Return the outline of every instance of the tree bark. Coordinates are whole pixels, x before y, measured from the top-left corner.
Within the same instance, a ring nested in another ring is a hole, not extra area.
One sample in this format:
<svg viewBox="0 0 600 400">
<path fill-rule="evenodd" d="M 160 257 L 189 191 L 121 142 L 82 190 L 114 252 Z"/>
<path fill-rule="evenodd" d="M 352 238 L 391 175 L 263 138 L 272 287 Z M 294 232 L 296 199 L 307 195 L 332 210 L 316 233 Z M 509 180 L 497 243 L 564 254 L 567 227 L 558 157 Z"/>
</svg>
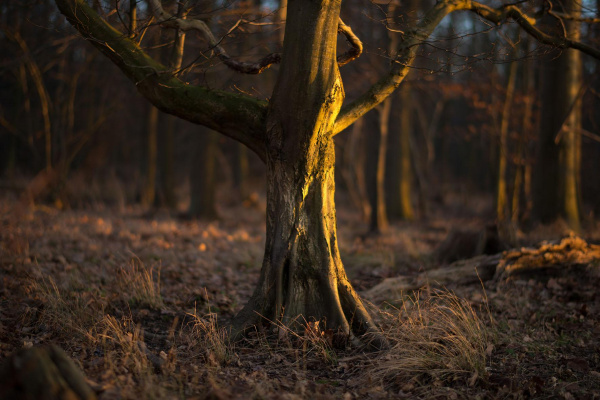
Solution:
<svg viewBox="0 0 600 400">
<path fill-rule="evenodd" d="M 264 323 L 266 319 L 288 325 L 295 321 L 302 323 L 302 318 L 318 320 L 329 329 L 358 334 L 375 331 L 375 326 L 350 283 L 343 268 L 338 248 L 336 230 L 334 167 L 335 162 L 334 145 L 331 134 L 344 97 L 344 93 L 336 60 L 337 24 L 340 6 L 340 0 L 324 0 L 312 2 L 289 0 L 285 33 L 284 50 L 279 74 L 271 101 L 267 121 L 268 152 L 267 157 L 267 236 L 264 260 L 259 283 L 251 299 L 236 317 L 235 324 L 239 333 L 249 326 Z M 383 346 L 384 340 L 380 338 L 373 341 L 375 346 Z"/>
</svg>

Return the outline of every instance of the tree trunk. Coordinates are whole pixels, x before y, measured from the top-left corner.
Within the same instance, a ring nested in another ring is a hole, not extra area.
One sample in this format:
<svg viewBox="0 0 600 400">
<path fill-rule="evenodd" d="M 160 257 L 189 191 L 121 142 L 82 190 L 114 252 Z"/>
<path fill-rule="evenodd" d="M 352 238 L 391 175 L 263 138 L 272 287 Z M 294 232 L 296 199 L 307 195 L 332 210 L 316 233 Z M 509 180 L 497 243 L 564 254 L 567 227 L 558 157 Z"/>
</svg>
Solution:
<svg viewBox="0 0 600 400">
<path fill-rule="evenodd" d="M 388 221 L 386 211 L 384 183 L 385 173 L 385 158 L 387 147 L 387 137 L 390 106 L 391 106 L 389 98 L 377 109 L 372 111 L 365 116 L 367 129 L 364 133 L 367 137 L 365 171 L 367 195 L 370 207 L 370 211 L 369 233 L 376 234 L 386 233 L 388 226 Z"/>
<path fill-rule="evenodd" d="M 399 108 L 398 120 L 391 126 L 389 142 L 388 161 L 389 168 L 387 174 L 388 199 L 387 206 L 388 214 L 390 218 L 402 220 L 413 220 L 415 216 L 412 204 L 412 162 L 410 140 L 410 135 L 412 134 L 413 124 L 411 101 L 411 91 L 409 86 L 405 82 L 399 89 L 398 95 L 395 99 L 398 103 L 395 107 Z"/>
<path fill-rule="evenodd" d="M 190 177 L 190 206 L 188 211 L 189 217 L 211 220 L 217 218 L 217 212 L 215 206 L 216 180 L 215 161 L 215 155 L 217 148 L 218 135 L 211 130 L 210 132 L 204 132 L 199 136 L 197 146 L 196 153 L 191 164 Z"/>
<path fill-rule="evenodd" d="M 145 179 L 141 199 L 142 205 L 148 207 L 153 206 L 156 193 L 157 158 L 157 147 L 158 125 L 158 109 L 151 105 L 149 109 L 146 132 L 146 152 Z"/>
<path fill-rule="evenodd" d="M 334 177 L 335 154 L 332 133 L 334 122 L 343 101 L 344 93 L 336 60 L 337 26 L 340 4 L 340 0 L 325 0 L 310 2 L 299 0 L 290 0 L 288 4 L 288 17 L 285 31 L 284 50 L 278 78 L 271 100 L 267 120 L 268 149 L 267 156 L 267 235 L 265 253 L 259 283 L 251 299 L 234 320 L 238 333 L 250 326 L 270 321 L 279 321 L 283 324 L 293 325 L 293 321 L 300 323 L 313 319 L 325 325 L 327 329 L 338 329 L 342 332 L 360 334 L 377 329 L 348 280 L 341 261 L 337 243 L 334 197 L 335 186 Z M 378 337 L 371 343 L 380 347 L 384 342 Z"/>
<path fill-rule="evenodd" d="M 388 152 L 381 155 L 387 158 L 386 180 L 387 196 L 387 216 L 393 219 L 411 220 L 415 217 L 411 199 L 412 185 L 412 173 L 411 138 L 414 123 L 412 106 L 415 100 L 412 95 L 409 83 L 404 82 L 396 94 L 389 97 L 385 103 L 394 101 L 397 103 L 394 108 L 398 110 L 392 124 L 389 124 Z M 411 19 L 419 4 L 414 0 L 408 0 L 399 7 L 397 2 L 390 2 L 388 9 L 389 25 L 399 30 L 406 30 L 408 25 L 405 20 Z M 391 55 L 395 56 L 400 38 L 398 33 L 388 31 L 389 42 L 389 51 Z M 424 208 L 424 198 L 421 204 Z M 387 120 L 391 120 L 388 115 Z"/>
<path fill-rule="evenodd" d="M 249 195 L 247 186 L 248 172 L 248 162 L 247 147 L 240 143 L 235 143 L 235 150 L 233 166 L 233 177 L 234 185 L 240 200 L 244 200 L 248 198 Z"/>
<path fill-rule="evenodd" d="M 175 193 L 174 170 L 174 139 L 176 123 L 176 117 L 168 115 L 166 119 L 166 127 L 163 138 L 164 142 L 162 165 L 161 171 L 162 201 L 167 208 L 171 209 L 176 209 L 177 201 Z"/>
<path fill-rule="evenodd" d="M 542 75 L 543 79 L 541 117 L 537 180 L 535 206 L 537 217 L 541 222 L 551 222 L 561 216 L 565 217 L 573 230 L 580 230 L 578 190 L 577 191 L 578 153 L 577 146 L 581 128 L 581 109 L 580 98 L 582 66 L 580 52 L 566 48 L 555 60 L 543 63 Z M 574 21 L 563 21 L 570 39 L 578 40 L 580 36 L 579 22 Z M 581 13 L 581 5 L 574 0 L 563 4 L 565 12 L 576 17 Z"/>
<path fill-rule="evenodd" d="M 509 155 L 508 138 L 511 115 L 511 107 L 513 103 L 515 85 L 516 81 L 518 63 L 514 61 L 510 63 L 507 80 L 507 87 L 501 119 L 499 143 L 498 166 L 498 171 L 496 192 L 496 212 L 497 222 L 499 229 L 512 220 L 509 215 L 509 206 L 507 182 L 507 173 Z"/>
</svg>

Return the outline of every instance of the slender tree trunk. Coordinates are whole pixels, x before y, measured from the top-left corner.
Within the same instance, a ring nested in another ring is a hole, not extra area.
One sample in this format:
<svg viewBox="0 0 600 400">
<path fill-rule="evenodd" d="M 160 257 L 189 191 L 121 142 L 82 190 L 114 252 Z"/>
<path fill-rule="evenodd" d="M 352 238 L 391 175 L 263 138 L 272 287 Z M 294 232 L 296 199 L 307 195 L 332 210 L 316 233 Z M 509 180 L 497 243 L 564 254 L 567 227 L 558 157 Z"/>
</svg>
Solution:
<svg viewBox="0 0 600 400">
<path fill-rule="evenodd" d="M 497 221 L 498 225 L 507 223 L 510 219 L 508 213 L 509 208 L 508 197 L 507 180 L 508 148 L 508 136 L 510 124 L 511 112 L 511 107 L 513 102 L 516 79 L 517 75 L 518 63 L 514 60 L 510 65 L 508 75 L 507 89 L 501 118 L 499 142 L 498 167 L 496 207 Z"/>
<path fill-rule="evenodd" d="M 352 125 L 343 155 L 344 165 L 342 169 L 342 173 L 352 201 L 356 207 L 361 213 L 361 219 L 366 222 L 369 219 L 371 211 L 367 195 L 364 163 L 365 165 L 365 152 L 362 151 L 361 143 L 363 138 L 362 132 L 365 119 L 361 118 Z"/>
<path fill-rule="evenodd" d="M 204 132 L 197 138 L 197 148 L 191 164 L 190 177 L 190 206 L 188 211 L 189 217 L 209 220 L 217 218 L 218 215 L 215 206 L 216 183 L 215 154 L 217 150 L 218 134 L 212 131 Z"/>
<path fill-rule="evenodd" d="M 157 160 L 157 147 L 158 125 L 158 109 L 151 105 L 149 109 L 148 114 L 146 133 L 146 146 L 145 179 L 141 199 L 142 205 L 148 207 L 153 205 L 155 200 L 156 190 Z"/>
<path fill-rule="evenodd" d="M 240 200 L 245 200 L 248 196 L 247 180 L 248 176 L 248 160 L 247 147 L 239 142 L 235 144 L 235 151 L 233 167 L 233 175 L 234 185 L 237 191 Z"/>
<path fill-rule="evenodd" d="M 413 99 L 409 85 L 401 88 L 398 96 L 400 111 L 400 118 L 396 134 L 399 153 L 394 156 L 398 159 L 399 175 L 398 188 L 395 190 L 398 202 L 396 210 L 395 217 L 404 220 L 413 220 L 415 216 L 412 204 L 413 170 L 412 166 L 411 137 L 413 129 L 413 111 L 411 105 Z"/>
<path fill-rule="evenodd" d="M 163 145 L 163 153 L 161 173 L 161 181 L 162 201 L 167 208 L 174 209 L 177 205 L 177 199 L 175 194 L 174 169 L 174 154 L 175 148 L 174 144 L 175 130 L 177 124 L 175 116 L 166 115 L 166 128 L 164 132 Z M 182 64 L 185 40 L 185 32 L 180 30 L 175 30 L 174 35 L 173 46 L 171 47 L 168 59 L 169 66 L 175 70 L 180 69 Z M 131 35 L 135 35 L 136 26 L 135 21 L 136 16 L 135 11 L 135 2 L 131 1 L 132 11 L 130 17 L 130 29 Z M 187 13 L 184 2 L 177 2 L 177 16 L 180 17 Z"/>
<path fill-rule="evenodd" d="M 388 221 L 386 212 L 385 195 L 385 159 L 387 148 L 387 141 L 389 114 L 391 106 L 390 99 L 388 99 L 379 107 L 366 115 L 366 130 L 363 134 L 366 136 L 367 150 L 365 169 L 366 187 L 370 207 L 369 232 L 373 234 L 378 234 L 385 233 L 388 228 Z"/>
<path fill-rule="evenodd" d="M 164 205 L 170 209 L 176 208 L 177 202 L 175 193 L 174 170 L 174 139 L 176 124 L 176 117 L 170 116 L 166 116 L 166 128 L 164 132 L 164 141 L 162 167 L 161 175 L 163 199 Z"/>
<path fill-rule="evenodd" d="M 386 171 L 387 203 L 387 215 L 393 219 L 413 220 L 415 218 L 411 197 L 413 178 L 411 147 L 411 137 L 414 125 L 412 104 L 414 100 L 410 86 L 407 82 L 403 82 L 396 95 L 387 99 L 386 103 L 394 101 L 394 108 L 400 112 L 395 114 L 391 124 L 388 123 L 390 131 L 388 141 L 389 152 L 383 153 L 383 157 L 387 157 L 387 163 L 389 167 Z M 417 2 L 413 0 L 408 0 L 399 7 L 397 2 L 390 2 L 388 8 L 389 25 L 403 31 L 408 25 L 406 20 L 414 18 L 413 14 L 418 6 Z M 398 33 L 388 31 L 390 55 L 394 56 L 400 37 Z"/>
<path fill-rule="evenodd" d="M 548 61 L 543 64 L 542 104 L 537 177 L 535 208 L 538 219 L 542 222 L 551 222 L 561 216 L 565 217 L 573 230 L 580 230 L 578 190 L 577 191 L 578 152 L 577 145 L 581 127 L 581 110 L 579 93 L 582 87 L 581 76 L 582 71 L 581 56 L 576 50 L 566 49 L 554 60 Z M 570 39 L 578 40 L 580 34 L 579 23 L 572 21 L 563 21 Z M 580 15 L 582 5 L 575 0 L 563 3 L 564 11 L 575 16 Z"/>
<path fill-rule="evenodd" d="M 534 63 L 530 60 L 522 61 L 522 85 L 525 95 L 525 103 L 518 144 L 518 150 L 517 170 L 513 192 L 513 198 L 511 214 L 513 223 L 516 224 L 520 221 L 527 221 L 530 217 L 532 203 L 531 192 L 531 178 L 532 164 L 531 159 L 528 155 L 531 141 L 530 134 L 534 127 L 532 120 L 534 103 L 533 96 L 535 86 L 534 73 L 535 75 Z M 525 48 L 529 49 L 529 40 L 525 39 L 524 44 Z"/>
<path fill-rule="evenodd" d="M 344 97 L 344 93 L 336 61 L 337 26 L 340 4 L 340 0 L 325 0 L 310 2 L 299 0 L 290 0 L 288 4 L 288 16 L 285 32 L 284 50 L 278 78 L 271 100 L 267 121 L 268 148 L 267 157 L 267 235 L 264 261 L 258 286 L 249 302 L 237 316 L 235 322 L 238 329 L 265 322 L 264 318 L 290 325 L 300 314 L 307 320 L 313 319 L 332 329 L 339 329 L 343 332 L 361 333 L 375 329 L 369 316 L 346 276 L 339 254 L 336 231 L 334 165 L 335 161 L 334 144 L 330 134 Z M 384 341 L 380 340 L 375 345 L 382 345 Z"/>
</svg>

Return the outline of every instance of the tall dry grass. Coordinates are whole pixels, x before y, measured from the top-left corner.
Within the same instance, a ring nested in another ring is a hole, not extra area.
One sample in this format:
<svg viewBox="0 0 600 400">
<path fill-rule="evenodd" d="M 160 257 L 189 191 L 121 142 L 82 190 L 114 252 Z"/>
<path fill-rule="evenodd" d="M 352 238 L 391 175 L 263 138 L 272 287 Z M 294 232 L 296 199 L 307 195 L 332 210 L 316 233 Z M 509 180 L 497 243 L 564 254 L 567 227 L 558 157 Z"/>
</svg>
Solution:
<svg viewBox="0 0 600 400">
<path fill-rule="evenodd" d="M 120 268 L 118 275 L 118 284 L 123 294 L 132 305 L 140 305 L 155 309 L 161 309 L 164 305 L 160 292 L 160 268 L 148 267 L 138 258 L 134 258 L 125 266 Z"/>
<path fill-rule="evenodd" d="M 228 329 L 219 326 L 217 318 L 217 314 L 213 313 L 209 311 L 206 315 L 199 315 L 195 309 L 193 313 L 187 314 L 192 318 L 189 327 L 191 328 L 189 333 L 185 339 L 188 347 L 194 354 L 203 356 L 209 365 L 216 367 L 227 364 L 231 358 L 234 352 L 233 344 L 230 340 L 230 333 Z"/>
<path fill-rule="evenodd" d="M 479 378 L 486 375 L 487 350 L 494 338 L 493 330 L 468 302 L 447 291 L 435 291 L 429 295 L 417 294 L 413 297 L 405 299 L 400 306 L 389 311 L 381 311 L 386 337 L 392 347 L 378 358 L 364 376 L 370 380 L 379 380 L 389 385 L 405 386 L 408 382 L 423 383 L 433 382 L 440 383 L 462 380 L 472 384 Z M 489 314 L 489 310 L 483 310 L 484 314 Z"/>
</svg>

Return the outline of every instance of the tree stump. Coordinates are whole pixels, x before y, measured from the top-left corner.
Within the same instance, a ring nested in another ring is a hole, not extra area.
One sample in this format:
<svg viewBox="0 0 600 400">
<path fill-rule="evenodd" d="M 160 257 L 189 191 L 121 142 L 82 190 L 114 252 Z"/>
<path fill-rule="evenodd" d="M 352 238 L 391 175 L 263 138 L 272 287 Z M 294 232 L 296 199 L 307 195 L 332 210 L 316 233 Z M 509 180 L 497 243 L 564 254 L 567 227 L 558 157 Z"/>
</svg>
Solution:
<svg viewBox="0 0 600 400">
<path fill-rule="evenodd" d="M 0 366 L 0 398 L 4 399 L 39 400 L 93 400 L 97 397 L 87 383 L 84 375 L 70 358 L 58 347 L 52 345 L 46 348 L 36 347 L 22 350 L 4 361 Z"/>
</svg>

